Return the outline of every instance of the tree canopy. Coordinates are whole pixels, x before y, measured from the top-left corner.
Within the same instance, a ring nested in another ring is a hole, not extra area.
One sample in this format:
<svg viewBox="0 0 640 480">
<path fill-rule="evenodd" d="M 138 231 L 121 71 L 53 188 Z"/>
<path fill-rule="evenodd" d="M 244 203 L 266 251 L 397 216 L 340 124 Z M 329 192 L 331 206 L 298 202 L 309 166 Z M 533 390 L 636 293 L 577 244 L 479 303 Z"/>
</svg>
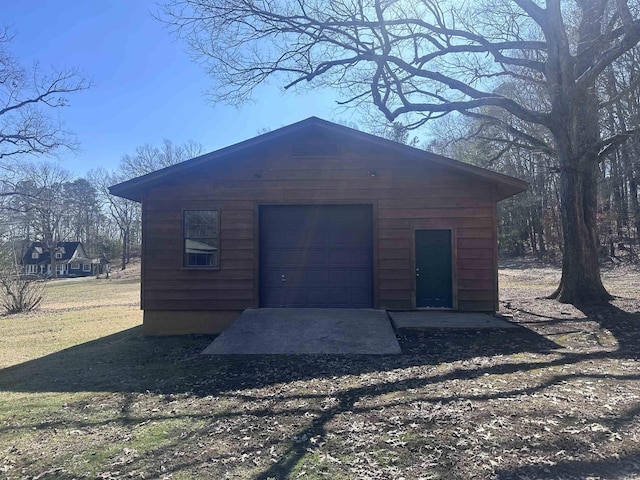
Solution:
<svg viewBox="0 0 640 480">
<path fill-rule="evenodd" d="M 564 244 L 563 277 L 554 297 L 572 303 L 609 301 L 610 297 L 600 281 L 596 216 L 598 164 L 604 156 L 637 132 L 634 124 L 602 135 L 600 93 L 597 85 L 603 74 L 640 42 L 640 6 L 630 0 L 487 0 L 471 1 L 449 0 L 408 2 L 400 0 L 303 0 L 291 1 L 249 0 L 172 0 L 164 5 L 160 18 L 187 42 L 194 55 L 215 81 L 211 91 L 216 99 L 238 104 L 250 99 L 255 86 L 274 78 L 287 89 L 307 85 L 332 87 L 342 92 L 342 105 L 374 104 L 390 123 L 400 118 L 405 126 L 417 127 L 455 111 L 498 127 L 509 134 L 508 146 L 536 149 L 556 158 L 560 174 L 560 196 Z M 545 133 L 538 137 L 529 126 L 540 125 Z"/>
</svg>

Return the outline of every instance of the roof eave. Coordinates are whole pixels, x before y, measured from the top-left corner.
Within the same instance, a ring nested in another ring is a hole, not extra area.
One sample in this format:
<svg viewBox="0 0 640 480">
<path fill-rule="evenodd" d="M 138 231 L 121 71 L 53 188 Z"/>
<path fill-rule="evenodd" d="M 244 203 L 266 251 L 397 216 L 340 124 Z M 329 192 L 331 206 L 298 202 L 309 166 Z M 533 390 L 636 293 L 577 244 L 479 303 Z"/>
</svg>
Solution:
<svg viewBox="0 0 640 480">
<path fill-rule="evenodd" d="M 142 198 L 142 190 L 145 186 L 159 181 L 171 175 L 172 176 L 195 167 L 203 163 L 228 156 L 246 150 L 263 143 L 273 141 L 283 136 L 293 133 L 297 130 L 305 128 L 311 125 L 315 122 L 326 122 L 316 117 L 311 117 L 307 119 L 279 129 L 274 131 L 268 132 L 263 134 L 194 158 L 120 183 L 109 187 L 109 193 L 118 196 L 134 201 L 141 202 Z"/>
<path fill-rule="evenodd" d="M 499 201 L 527 190 L 528 186 L 527 182 L 479 167 L 435 154 L 376 136 L 314 117 L 304 120 L 238 143 L 162 169 L 109 187 L 110 194 L 138 202 L 142 201 L 144 189 L 153 184 L 161 181 L 170 176 L 174 176 L 204 163 L 229 156 L 293 133 L 299 130 L 314 126 L 343 135 L 348 134 L 356 139 L 383 146 L 417 160 L 426 160 L 442 166 L 483 178 L 497 185 L 498 196 L 497 201 Z"/>
</svg>

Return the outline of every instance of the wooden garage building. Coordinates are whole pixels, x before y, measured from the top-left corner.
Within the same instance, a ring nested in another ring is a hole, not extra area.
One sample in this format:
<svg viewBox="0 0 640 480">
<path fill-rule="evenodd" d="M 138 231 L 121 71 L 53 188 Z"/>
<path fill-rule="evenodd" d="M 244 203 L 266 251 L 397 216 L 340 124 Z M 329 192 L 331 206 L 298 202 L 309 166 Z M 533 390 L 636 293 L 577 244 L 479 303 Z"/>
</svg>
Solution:
<svg viewBox="0 0 640 480">
<path fill-rule="evenodd" d="M 111 187 L 110 193 L 142 203 L 143 241 L 141 306 L 144 310 L 144 332 L 148 334 L 220 333 L 245 308 L 270 307 L 332 307 L 410 310 L 426 308 L 494 312 L 498 307 L 497 268 L 497 202 L 527 189 L 523 181 L 377 137 L 313 117 L 272 132 Z"/>
</svg>

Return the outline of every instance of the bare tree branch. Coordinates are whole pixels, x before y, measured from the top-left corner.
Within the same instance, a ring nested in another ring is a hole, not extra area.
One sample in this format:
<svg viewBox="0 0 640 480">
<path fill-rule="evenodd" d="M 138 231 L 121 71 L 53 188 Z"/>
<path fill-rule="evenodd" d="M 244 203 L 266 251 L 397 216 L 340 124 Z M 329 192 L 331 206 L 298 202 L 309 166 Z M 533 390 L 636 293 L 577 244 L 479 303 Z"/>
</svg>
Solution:
<svg viewBox="0 0 640 480">
<path fill-rule="evenodd" d="M 560 194 L 565 248 L 562 283 L 555 296 L 565 302 L 604 301 L 611 299 L 600 280 L 597 252 L 597 209 L 598 163 L 602 154 L 629 136 L 625 131 L 603 143 L 597 82 L 603 72 L 640 43 L 640 11 L 627 0 L 477 0 L 469 3 L 450 0 L 407 2 L 388 1 L 314 0 L 278 1 L 268 0 L 167 0 L 159 17 L 181 38 L 187 40 L 196 58 L 214 79 L 213 98 L 237 104 L 248 100 L 256 86 L 275 78 L 288 88 L 329 87 L 344 94 L 343 104 L 360 105 L 368 99 L 391 124 L 398 119 L 409 128 L 456 111 L 469 116 L 492 117 L 505 134 L 499 138 L 510 146 L 537 148 L 556 157 L 560 170 Z M 553 138 L 553 148 L 531 128 L 522 128 L 513 118 L 524 124 L 545 126 L 542 137 Z M 530 102 L 529 93 L 535 93 L 538 101 Z M 520 93 L 504 86 L 521 87 Z"/>
<path fill-rule="evenodd" d="M 23 66 L 11 55 L 10 48 L 13 37 L 6 27 L 0 31 L 0 169 L 5 169 L 6 161 L 10 159 L 17 161 L 31 155 L 53 155 L 61 148 L 75 148 L 76 144 L 73 137 L 64 127 L 56 111 L 69 105 L 69 95 L 90 88 L 90 82 L 76 69 L 72 69 L 44 72 L 36 62 L 30 69 Z"/>
</svg>

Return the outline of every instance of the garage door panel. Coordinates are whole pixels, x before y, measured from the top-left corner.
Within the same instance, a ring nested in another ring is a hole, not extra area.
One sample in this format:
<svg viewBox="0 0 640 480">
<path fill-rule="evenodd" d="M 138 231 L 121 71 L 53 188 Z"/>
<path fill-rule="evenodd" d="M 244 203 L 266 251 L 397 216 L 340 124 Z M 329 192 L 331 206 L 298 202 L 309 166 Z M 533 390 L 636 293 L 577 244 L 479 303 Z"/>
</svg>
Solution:
<svg viewBox="0 0 640 480">
<path fill-rule="evenodd" d="M 350 256 L 350 252 L 347 250 L 330 250 L 328 253 L 328 262 L 329 266 L 333 267 L 340 266 L 348 266 L 351 260 Z"/>
<path fill-rule="evenodd" d="M 268 258 L 261 259 L 261 264 L 263 268 L 269 268 L 273 267 L 280 268 L 283 264 L 284 259 L 285 261 L 286 255 L 286 251 L 278 249 L 274 249 Z"/>
<path fill-rule="evenodd" d="M 310 232 L 306 232 L 301 243 L 309 246 L 310 247 L 326 248 L 330 243 L 329 237 L 329 233 L 324 231 L 314 231 Z"/>
<path fill-rule="evenodd" d="M 273 269 L 263 268 L 261 274 L 261 279 L 263 284 L 268 285 L 275 285 L 282 281 L 281 280 L 282 271 L 279 269 Z"/>
<path fill-rule="evenodd" d="M 319 270 L 317 269 L 308 269 L 305 275 L 305 281 L 311 286 L 320 286 L 327 285 L 329 279 L 328 272 L 324 269 Z"/>
<path fill-rule="evenodd" d="M 304 232 L 300 231 L 283 231 L 280 236 L 282 239 L 281 243 L 278 244 L 284 248 L 294 248 L 299 245 L 304 241 Z"/>
<path fill-rule="evenodd" d="M 284 232 L 280 231 L 268 230 L 263 231 L 265 232 L 260 232 L 262 239 L 262 241 L 266 242 L 270 244 L 279 245 L 284 245 Z"/>
<path fill-rule="evenodd" d="M 371 300 L 370 296 L 361 290 L 357 289 L 353 289 L 350 291 L 351 295 L 351 304 L 357 307 L 366 308 L 370 306 Z"/>
<path fill-rule="evenodd" d="M 347 307 L 354 306 L 351 301 L 352 297 L 350 289 L 345 289 L 343 288 L 339 289 L 331 288 L 327 289 L 327 293 L 333 304 L 338 307 Z"/>
<path fill-rule="evenodd" d="M 327 265 L 328 257 L 328 253 L 326 249 L 310 248 L 305 251 L 278 249 L 274 249 L 269 256 L 262 264 L 265 268 L 279 268 L 286 266 L 301 268 Z"/>
<path fill-rule="evenodd" d="M 334 285 L 339 285 L 346 286 L 350 284 L 350 280 L 351 276 L 349 271 L 345 270 L 329 270 L 328 273 L 329 280 L 329 284 Z"/>
<path fill-rule="evenodd" d="M 354 285 L 368 285 L 371 283 L 370 272 L 363 270 L 352 270 L 348 273 L 350 273 L 349 282 Z"/>
<path fill-rule="evenodd" d="M 371 307 L 373 303 L 373 273 L 372 206 L 326 206 L 269 206 L 260 208 L 260 278 L 261 306 L 268 307 L 290 306 L 295 307 Z M 281 281 L 284 274 L 286 281 Z"/>
<path fill-rule="evenodd" d="M 285 290 L 284 295 L 285 301 L 293 306 L 304 306 L 308 301 L 307 295 L 307 291 L 303 290 Z"/>
<path fill-rule="evenodd" d="M 324 288 L 320 289 L 312 289 L 308 290 L 308 307 L 324 307 L 330 300 L 334 307 L 346 306 L 350 306 L 350 297 L 349 292 L 342 289 L 337 289 Z"/>
<path fill-rule="evenodd" d="M 343 267 L 356 268 L 360 267 L 369 268 L 371 264 L 371 256 L 369 252 L 354 248 L 339 248 L 337 249 L 329 250 L 328 255 L 328 267 Z"/>
<path fill-rule="evenodd" d="M 351 265 L 352 266 L 369 268 L 371 264 L 372 259 L 368 252 L 364 252 L 361 250 L 354 249 L 350 251 Z"/>
<path fill-rule="evenodd" d="M 287 286 L 283 283 L 292 284 L 301 284 L 306 273 L 306 269 L 295 268 L 291 267 L 286 269 L 278 268 L 274 268 L 266 269 L 263 273 L 262 278 L 263 284 L 268 285 L 282 287 Z"/>
<path fill-rule="evenodd" d="M 348 247 L 352 246 L 359 247 L 369 241 L 371 237 L 371 231 L 362 229 L 358 230 L 352 227 L 349 231 L 339 232 L 329 232 L 329 242 L 334 246 L 343 246 Z M 339 227 L 347 229 L 349 227 Z"/>
<path fill-rule="evenodd" d="M 261 258 L 261 268 L 264 270 L 269 269 L 273 265 L 277 267 L 282 264 L 282 259 L 284 258 L 279 250 L 273 250 L 268 258 Z"/>
<path fill-rule="evenodd" d="M 314 307 L 312 306 L 320 305 L 324 304 L 326 297 L 326 289 L 309 289 L 307 298 L 309 306 Z"/>
<path fill-rule="evenodd" d="M 352 237 L 356 235 L 356 232 L 350 231 L 346 232 L 340 231 L 333 231 L 329 233 L 329 242 L 335 247 L 349 246 L 355 244 L 353 243 L 358 241 Z M 342 226 L 338 227 L 335 228 L 348 228 Z M 358 233 L 357 236 L 361 237 L 361 234 Z"/>
<path fill-rule="evenodd" d="M 327 264 L 328 256 L 328 252 L 324 249 L 310 248 L 308 251 L 307 259 L 306 261 L 307 265 L 311 267 L 316 266 L 323 266 Z"/>
</svg>

